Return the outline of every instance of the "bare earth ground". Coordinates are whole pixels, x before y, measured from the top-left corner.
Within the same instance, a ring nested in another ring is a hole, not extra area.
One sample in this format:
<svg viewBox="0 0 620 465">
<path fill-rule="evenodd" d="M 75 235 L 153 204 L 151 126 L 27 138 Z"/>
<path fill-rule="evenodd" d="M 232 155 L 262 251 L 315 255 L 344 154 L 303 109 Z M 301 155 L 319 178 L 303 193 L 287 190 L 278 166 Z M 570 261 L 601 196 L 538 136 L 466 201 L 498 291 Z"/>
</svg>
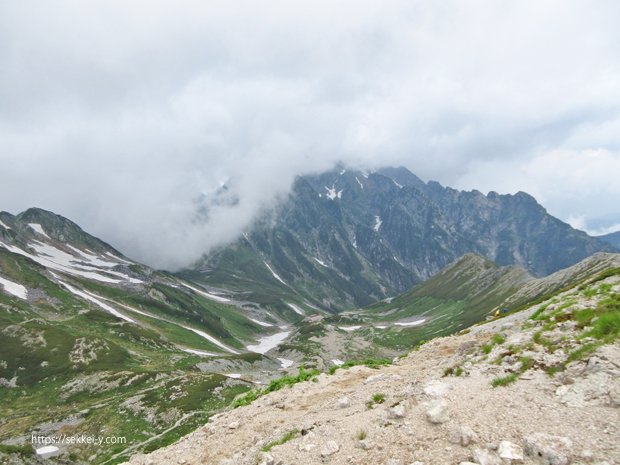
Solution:
<svg viewBox="0 0 620 465">
<path fill-rule="evenodd" d="M 357 367 L 318 376 L 316 382 L 305 382 L 262 397 L 250 405 L 216 415 L 205 426 L 172 445 L 147 455 L 134 456 L 129 463 L 133 465 L 186 464 L 232 465 L 281 464 L 365 464 L 406 465 L 418 462 L 427 465 L 457 464 L 464 462 L 487 464 L 620 464 L 620 342 L 605 346 L 552 377 L 542 370 L 566 358 L 567 348 L 550 353 L 531 339 L 540 326 L 528 319 L 539 305 L 528 310 L 472 328 L 470 333 L 433 340 L 394 364 L 379 370 Z M 506 354 L 509 346 L 522 348 L 520 355 L 527 355 L 537 363 L 523 374 L 518 370 L 519 361 Z M 559 298 L 574 298 L 579 309 L 597 304 L 598 296 L 586 298 L 574 289 Z M 575 327 L 567 321 L 553 330 L 567 344 L 574 343 Z M 495 378 L 513 372 L 520 377 L 508 386 L 492 388 L 490 383 Z M 496 333 L 506 338 L 487 355 L 480 349 Z M 260 449 L 290 432 L 294 438 L 263 453 Z M 369 408 L 367 404 L 375 394 L 383 394 L 386 400 Z M 445 369 L 462 367 L 461 376 L 444 376 Z M 619 278 L 609 278 L 613 292 L 620 292 Z M 429 413 L 429 406 L 439 410 Z"/>
</svg>

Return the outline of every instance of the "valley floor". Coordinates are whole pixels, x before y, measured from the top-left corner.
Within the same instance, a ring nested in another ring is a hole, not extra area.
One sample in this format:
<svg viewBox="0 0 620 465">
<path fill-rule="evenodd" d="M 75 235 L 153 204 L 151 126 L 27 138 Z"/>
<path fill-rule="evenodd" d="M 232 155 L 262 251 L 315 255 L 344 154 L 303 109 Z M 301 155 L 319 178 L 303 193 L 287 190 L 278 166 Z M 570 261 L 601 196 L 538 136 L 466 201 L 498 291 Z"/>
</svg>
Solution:
<svg viewBox="0 0 620 465">
<path fill-rule="evenodd" d="M 214 416 L 206 425 L 175 444 L 147 455 L 139 455 L 131 458 L 130 465 L 178 464 L 183 465 L 328 464 L 443 465 L 471 462 L 482 465 L 507 463 L 544 464 L 620 464 L 620 341 L 606 344 L 591 335 L 600 317 L 590 311 L 612 301 L 617 306 L 620 280 L 616 275 L 588 289 L 574 289 L 524 311 L 475 327 L 458 335 L 433 340 L 390 366 L 377 370 L 359 366 L 319 375 L 314 382 L 306 382 L 260 397 L 250 405 Z"/>
</svg>

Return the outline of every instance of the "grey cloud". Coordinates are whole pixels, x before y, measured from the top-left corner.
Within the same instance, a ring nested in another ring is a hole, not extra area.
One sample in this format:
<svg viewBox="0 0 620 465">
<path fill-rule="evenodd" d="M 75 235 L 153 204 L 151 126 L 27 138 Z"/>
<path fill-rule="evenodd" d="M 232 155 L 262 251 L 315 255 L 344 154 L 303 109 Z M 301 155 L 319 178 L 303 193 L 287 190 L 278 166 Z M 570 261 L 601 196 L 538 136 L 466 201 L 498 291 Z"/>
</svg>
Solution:
<svg viewBox="0 0 620 465">
<path fill-rule="evenodd" d="M 530 189 L 564 217 L 613 214 L 612 200 L 618 203 L 618 191 L 585 184 L 578 187 L 592 190 L 577 204 L 579 212 L 563 207 L 573 195 L 575 178 L 558 176 L 549 167 L 547 152 L 569 152 L 572 167 L 579 151 L 607 150 L 605 157 L 588 159 L 588 163 L 613 163 L 620 159 L 617 124 L 620 107 L 619 34 L 612 18 L 620 17 L 619 3 L 601 1 L 595 6 L 578 2 L 416 2 L 395 0 L 387 2 L 201 2 L 197 1 L 165 2 L 1 2 L 0 7 L 0 155 L 0 208 L 15 212 L 36 205 L 64 214 L 134 257 L 160 267 L 174 268 L 189 264 L 203 252 L 237 237 L 260 214 L 286 196 L 295 175 L 329 169 L 338 161 L 369 167 L 402 163 L 423 178 L 465 188 L 493 189 L 502 192 Z M 585 176 L 593 183 L 614 182 L 603 166 Z M 224 182 L 229 186 L 229 199 L 220 203 L 211 200 Z M 542 170 L 534 177 L 528 169 Z"/>
</svg>

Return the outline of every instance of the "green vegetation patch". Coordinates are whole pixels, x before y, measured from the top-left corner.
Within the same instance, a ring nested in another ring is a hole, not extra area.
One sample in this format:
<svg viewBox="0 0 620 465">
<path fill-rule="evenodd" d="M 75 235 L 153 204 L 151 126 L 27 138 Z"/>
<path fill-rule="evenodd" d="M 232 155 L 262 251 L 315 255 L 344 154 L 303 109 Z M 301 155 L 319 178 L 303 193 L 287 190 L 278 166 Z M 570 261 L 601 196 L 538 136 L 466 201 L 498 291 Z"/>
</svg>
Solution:
<svg viewBox="0 0 620 465">
<path fill-rule="evenodd" d="M 284 444 L 289 441 L 300 435 L 300 432 L 297 428 L 288 432 L 283 436 L 277 440 L 268 443 L 260 449 L 264 452 L 269 452 L 273 447 L 278 446 Z"/>
<path fill-rule="evenodd" d="M 343 364 L 339 366 L 334 365 L 329 368 L 329 375 L 333 374 L 340 368 L 347 369 L 354 366 L 365 366 L 373 369 L 377 369 L 382 366 L 387 366 L 392 364 L 392 361 L 388 359 L 380 359 L 369 358 L 362 360 L 348 360 Z"/>
<path fill-rule="evenodd" d="M 314 380 L 320 372 L 315 369 L 306 371 L 302 365 L 297 376 L 286 376 L 272 380 L 266 388 L 262 389 L 255 389 L 247 392 L 233 400 L 231 407 L 236 408 L 250 404 L 259 397 L 264 395 L 281 389 L 287 386 L 291 386 L 295 384 L 309 380 Z"/>
</svg>

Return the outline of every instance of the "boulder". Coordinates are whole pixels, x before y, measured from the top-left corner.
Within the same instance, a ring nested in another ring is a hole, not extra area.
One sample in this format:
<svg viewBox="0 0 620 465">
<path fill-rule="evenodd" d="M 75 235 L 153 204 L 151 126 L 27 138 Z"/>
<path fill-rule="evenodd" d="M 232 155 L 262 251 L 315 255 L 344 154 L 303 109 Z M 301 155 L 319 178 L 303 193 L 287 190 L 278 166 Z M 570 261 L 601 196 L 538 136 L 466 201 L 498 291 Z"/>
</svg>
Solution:
<svg viewBox="0 0 620 465">
<path fill-rule="evenodd" d="M 522 447 L 518 445 L 508 441 L 500 441 L 498 448 L 498 455 L 505 463 L 510 464 L 523 463 L 524 459 L 524 456 Z"/>
<path fill-rule="evenodd" d="M 495 453 L 485 449 L 475 448 L 473 454 L 473 458 L 474 462 L 480 465 L 502 465 L 502 461 Z"/>
<path fill-rule="evenodd" d="M 449 420 L 448 405 L 447 401 L 442 399 L 438 399 L 430 402 L 427 407 L 426 414 L 427 419 L 430 423 L 437 424 L 445 423 Z"/>
<path fill-rule="evenodd" d="M 345 396 L 337 400 L 336 405 L 339 408 L 347 408 L 350 406 L 350 402 L 349 398 Z"/>
<path fill-rule="evenodd" d="M 340 446 L 335 441 L 331 440 L 326 442 L 322 448 L 320 453 L 321 457 L 328 457 L 338 452 L 340 448 Z"/>
<path fill-rule="evenodd" d="M 466 447 L 473 443 L 476 443 L 478 440 L 478 436 L 470 427 L 466 426 L 461 426 L 451 430 L 448 437 L 449 442 L 453 444 L 458 444 L 464 447 Z"/>
<path fill-rule="evenodd" d="M 394 419 L 401 419 L 405 417 L 406 415 L 406 409 L 404 405 L 403 404 L 399 404 L 395 406 L 388 409 L 388 417 Z"/>
<path fill-rule="evenodd" d="M 450 389 L 450 385 L 448 383 L 438 380 L 433 380 L 426 384 L 423 389 L 423 392 L 427 395 L 434 398 L 440 398 L 444 396 L 448 391 Z"/>
<path fill-rule="evenodd" d="M 551 435 L 544 433 L 535 433 L 524 438 L 524 450 L 526 455 L 536 457 L 541 461 L 542 465 L 567 465 L 571 454 L 572 442 L 569 438 Z"/>
</svg>

